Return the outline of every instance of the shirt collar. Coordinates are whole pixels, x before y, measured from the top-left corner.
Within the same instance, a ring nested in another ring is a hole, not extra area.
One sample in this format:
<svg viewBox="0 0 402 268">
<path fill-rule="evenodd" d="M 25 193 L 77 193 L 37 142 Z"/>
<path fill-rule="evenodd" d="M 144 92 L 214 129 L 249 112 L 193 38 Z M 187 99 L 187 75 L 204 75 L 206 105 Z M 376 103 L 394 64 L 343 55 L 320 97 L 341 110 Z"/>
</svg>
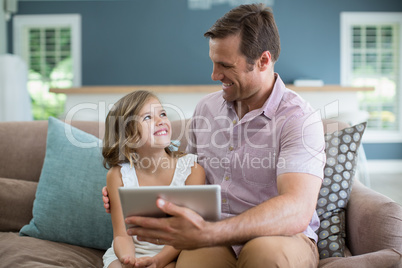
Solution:
<svg viewBox="0 0 402 268">
<path fill-rule="evenodd" d="M 274 86 L 272 91 L 270 95 L 261 108 L 249 112 L 255 116 L 258 115 L 263 115 L 270 119 L 274 117 L 277 110 L 286 88 L 285 84 L 284 84 L 279 75 L 279 74 L 275 73 L 275 78 L 276 78 Z M 223 101 L 226 103 L 228 109 L 232 110 L 235 112 L 234 106 L 234 102 Z"/>
<path fill-rule="evenodd" d="M 279 74 L 275 73 L 276 80 L 272 91 L 270 95 L 262 107 L 259 109 L 267 118 L 272 119 L 275 115 L 283 96 L 286 89 L 286 87 L 279 75 Z"/>
</svg>

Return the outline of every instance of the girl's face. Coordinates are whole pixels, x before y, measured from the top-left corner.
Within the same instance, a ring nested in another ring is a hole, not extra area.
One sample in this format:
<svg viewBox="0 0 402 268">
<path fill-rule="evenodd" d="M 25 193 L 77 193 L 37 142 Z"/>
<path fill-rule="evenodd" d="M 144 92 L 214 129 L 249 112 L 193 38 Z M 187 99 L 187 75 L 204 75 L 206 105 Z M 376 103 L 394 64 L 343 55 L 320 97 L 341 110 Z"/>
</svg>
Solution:
<svg viewBox="0 0 402 268">
<path fill-rule="evenodd" d="M 167 116 L 166 112 L 159 101 L 154 98 L 150 98 L 144 105 L 139 114 L 139 120 L 141 140 L 141 145 L 147 147 L 155 148 L 159 148 L 163 149 L 170 145 L 171 139 L 171 124 Z"/>
</svg>

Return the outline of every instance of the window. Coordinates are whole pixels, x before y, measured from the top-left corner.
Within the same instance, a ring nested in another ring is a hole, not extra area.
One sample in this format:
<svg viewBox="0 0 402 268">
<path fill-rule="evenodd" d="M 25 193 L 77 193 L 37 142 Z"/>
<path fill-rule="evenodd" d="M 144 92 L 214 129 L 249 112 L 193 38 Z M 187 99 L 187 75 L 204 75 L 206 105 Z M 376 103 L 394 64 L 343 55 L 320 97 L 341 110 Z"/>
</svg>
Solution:
<svg viewBox="0 0 402 268">
<path fill-rule="evenodd" d="M 13 35 L 14 53 L 24 59 L 28 66 L 28 90 L 32 100 L 33 115 L 35 120 L 46 119 L 50 116 L 60 117 L 64 112 L 65 95 L 50 93 L 49 88 L 53 87 L 62 88 L 77 87 L 81 86 L 81 22 L 80 15 L 75 14 L 67 15 L 23 15 L 15 16 L 13 21 L 14 29 Z"/>
<path fill-rule="evenodd" d="M 376 89 L 371 92 L 359 92 L 358 95 L 360 109 L 367 111 L 369 115 L 368 122 L 368 129 L 366 137 L 366 141 L 381 142 L 394 142 L 402 140 L 402 115 L 401 111 L 402 105 L 402 70 L 401 66 L 402 60 L 402 53 L 401 49 L 402 41 L 402 13 L 388 12 L 389 13 L 373 12 L 343 12 L 341 15 L 341 81 L 342 85 L 362 86 L 372 86 Z"/>
</svg>

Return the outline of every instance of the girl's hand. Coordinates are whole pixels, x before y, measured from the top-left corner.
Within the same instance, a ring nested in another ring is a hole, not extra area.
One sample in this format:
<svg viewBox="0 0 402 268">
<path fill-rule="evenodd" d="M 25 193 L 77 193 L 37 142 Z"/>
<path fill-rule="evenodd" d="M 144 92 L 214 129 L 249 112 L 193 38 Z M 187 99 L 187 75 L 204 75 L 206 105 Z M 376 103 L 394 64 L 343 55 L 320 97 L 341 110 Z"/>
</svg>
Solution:
<svg viewBox="0 0 402 268">
<path fill-rule="evenodd" d="M 159 267 L 157 265 L 156 259 L 153 257 L 140 257 L 142 258 L 138 258 L 136 261 L 135 267 L 138 268 L 155 268 Z"/>
<path fill-rule="evenodd" d="M 136 267 L 135 264 L 136 264 L 136 260 L 135 256 L 127 255 L 120 257 L 120 261 L 121 263 L 123 268 L 131 268 Z"/>
</svg>

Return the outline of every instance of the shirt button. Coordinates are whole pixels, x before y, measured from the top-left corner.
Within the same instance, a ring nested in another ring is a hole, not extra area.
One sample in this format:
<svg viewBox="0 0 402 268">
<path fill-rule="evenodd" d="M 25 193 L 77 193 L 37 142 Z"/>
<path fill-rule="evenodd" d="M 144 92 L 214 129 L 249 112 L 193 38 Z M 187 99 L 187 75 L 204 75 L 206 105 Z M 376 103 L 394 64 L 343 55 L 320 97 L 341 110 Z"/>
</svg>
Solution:
<svg viewBox="0 0 402 268">
<path fill-rule="evenodd" d="M 226 204 L 227 203 L 227 199 L 223 198 L 222 201 L 223 204 Z"/>
<path fill-rule="evenodd" d="M 231 145 L 229 148 L 230 151 L 233 151 L 234 149 L 233 145 L 232 147 Z"/>
<path fill-rule="evenodd" d="M 237 120 L 234 120 L 232 122 L 234 126 L 237 122 Z"/>
<path fill-rule="evenodd" d="M 224 178 L 226 181 L 229 181 L 230 178 L 227 176 Z"/>
</svg>

